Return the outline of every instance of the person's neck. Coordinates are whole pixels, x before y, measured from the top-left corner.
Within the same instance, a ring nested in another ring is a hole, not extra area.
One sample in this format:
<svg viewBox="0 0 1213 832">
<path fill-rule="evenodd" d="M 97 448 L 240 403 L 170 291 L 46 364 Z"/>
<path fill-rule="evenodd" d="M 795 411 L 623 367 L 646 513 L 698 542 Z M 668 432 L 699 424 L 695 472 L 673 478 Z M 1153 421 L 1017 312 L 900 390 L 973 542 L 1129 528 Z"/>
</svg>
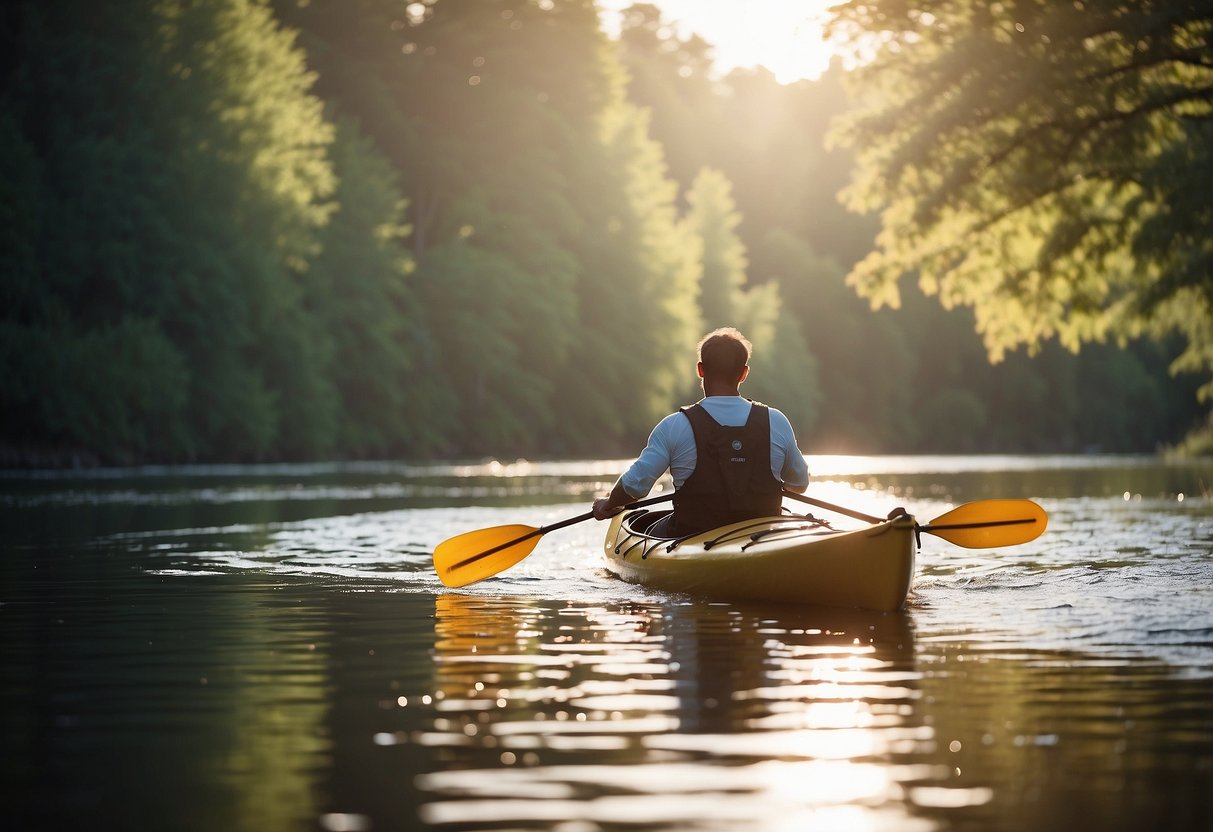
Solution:
<svg viewBox="0 0 1213 832">
<path fill-rule="evenodd" d="M 720 396 L 739 396 L 739 386 L 725 383 L 715 383 L 705 380 L 703 387 L 705 397 Z"/>
</svg>

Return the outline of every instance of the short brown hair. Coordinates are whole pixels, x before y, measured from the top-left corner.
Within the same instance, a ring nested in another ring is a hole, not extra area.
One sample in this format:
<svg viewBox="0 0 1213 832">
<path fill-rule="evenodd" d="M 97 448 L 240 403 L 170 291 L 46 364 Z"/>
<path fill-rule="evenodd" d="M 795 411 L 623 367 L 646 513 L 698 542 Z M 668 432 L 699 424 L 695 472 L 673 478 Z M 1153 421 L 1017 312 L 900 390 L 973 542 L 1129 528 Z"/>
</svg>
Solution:
<svg viewBox="0 0 1213 832">
<path fill-rule="evenodd" d="M 705 335 L 698 345 L 698 360 L 703 364 L 704 376 L 716 379 L 736 380 L 747 365 L 752 351 L 752 344 L 740 331 L 732 327 L 721 327 Z"/>
</svg>

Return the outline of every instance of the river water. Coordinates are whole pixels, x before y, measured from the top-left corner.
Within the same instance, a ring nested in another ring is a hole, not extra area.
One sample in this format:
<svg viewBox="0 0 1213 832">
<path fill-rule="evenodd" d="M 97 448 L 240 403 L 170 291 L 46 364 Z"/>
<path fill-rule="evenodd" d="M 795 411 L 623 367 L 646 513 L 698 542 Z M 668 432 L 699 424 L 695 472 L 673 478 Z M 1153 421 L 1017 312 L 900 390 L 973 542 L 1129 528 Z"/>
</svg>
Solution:
<svg viewBox="0 0 1213 832">
<path fill-rule="evenodd" d="M 884 613 L 710 602 L 624 585 L 598 566 L 603 524 L 585 522 L 546 535 L 529 558 L 496 578 L 454 592 L 440 586 L 429 558 L 435 544 L 461 531 L 503 524 L 543 525 L 582 513 L 623 467 L 620 461 L 412 466 L 389 464 L 141 469 L 0 475 L 0 657 L 3 661 L 0 761 L 5 829 L 338 830 L 892 830 L 1213 830 L 1213 464 L 1124 457 L 816 457 L 811 495 L 875 515 L 902 504 L 924 522 L 961 502 L 998 497 L 1037 499 L 1049 513 L 1049 530 L 1034 542 L 1002 550 L 970 551 L 924 534 L 915 584 L 904 612 Z"/>
</svg>

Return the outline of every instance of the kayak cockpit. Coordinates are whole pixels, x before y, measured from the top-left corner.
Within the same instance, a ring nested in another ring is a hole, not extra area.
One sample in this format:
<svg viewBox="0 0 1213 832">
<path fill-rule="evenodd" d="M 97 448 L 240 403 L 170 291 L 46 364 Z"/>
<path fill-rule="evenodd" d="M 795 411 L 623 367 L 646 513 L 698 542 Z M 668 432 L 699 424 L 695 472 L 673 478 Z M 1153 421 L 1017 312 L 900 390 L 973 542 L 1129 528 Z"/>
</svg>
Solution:
<svg viewBox="0 0 1213 832">
<path fill-rule="evenodd" d="M 640 549 L 644 558 L 653 547 L 663 547 L 667 553 L 671 553 L 690 540 L 706 552 L 721 544 L 739 543 L 742 550 L 760 542 L 809 534 L 817 535 L 839 533 L 826 522 L 810 515 L 788 514 L 776 517 L 762 517 L 688 535 L 678 536 L 655 534 L 651 530 L 672 513 L 670 509 L 653 511 L 642 509 L 626 513 L 619 526 L 617 553 L 626 557 L 622 547 L 627 543 L 630 549 Z"/>
<path fill-rule="evenodd" d="M 606 569 L 629 582 L 711 598 L 862 607 L 880 610 L 898 609 L 904 603 L 912 580 L 916 548 L 914 518 L 905 515 L 854 530 L 838 530 L 814 518 L 791 514 L 741 521 L 679 538 L 655 536 L 648 530 L 670 512 L 632 510 L 614 518 L 603 542 Z"/>
</svg>

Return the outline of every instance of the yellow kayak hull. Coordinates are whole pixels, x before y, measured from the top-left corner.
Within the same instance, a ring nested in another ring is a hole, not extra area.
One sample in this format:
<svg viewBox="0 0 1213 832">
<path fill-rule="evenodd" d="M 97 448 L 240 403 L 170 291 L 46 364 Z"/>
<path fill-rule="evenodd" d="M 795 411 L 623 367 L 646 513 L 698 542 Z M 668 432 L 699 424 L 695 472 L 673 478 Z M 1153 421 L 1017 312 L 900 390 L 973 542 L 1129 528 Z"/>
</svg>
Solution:
<svg viewBox="0 0 1213 832">
<path fill-rule="evenodd" d="M 822 528 L 799 516 L 761 518 L 724 526 L 678 541 L 650 537 L 643 533 L 654 513 L 633 510 L 614 517 L 603 544 L 606 568 L 623 580 L 657 589 L 716 599 L 852 607 L 883 611 L 899 610 L 904 604 L 913 579 L 917 547 L 914 518 L 905 515 L 857 530 L 839 531 Z"/>
</svg>

